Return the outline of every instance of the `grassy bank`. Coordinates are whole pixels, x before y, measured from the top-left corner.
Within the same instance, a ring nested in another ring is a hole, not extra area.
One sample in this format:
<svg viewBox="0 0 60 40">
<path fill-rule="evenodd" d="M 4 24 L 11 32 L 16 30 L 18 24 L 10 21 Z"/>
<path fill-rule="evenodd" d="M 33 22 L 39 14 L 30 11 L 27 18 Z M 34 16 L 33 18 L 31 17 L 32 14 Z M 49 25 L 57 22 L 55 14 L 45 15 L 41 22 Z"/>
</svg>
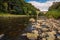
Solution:
<svg viewBox="0 0 60 40">
<path fill-rule="evenodd" d="M 52 17 L 56 19 L 60 19 L 60 11 L 56 10 L 51 10 L 53 11 L 48 11 L 46 14 L 47 17 L 51 18 Z"/>
<path fill-rule="evenodd" d="M 0 16 L 5 17 L 29 17 L 26 15 L 18 15 L 10 14 L 6 13 L 6 14 L 1 13 Z"/>
</svg>

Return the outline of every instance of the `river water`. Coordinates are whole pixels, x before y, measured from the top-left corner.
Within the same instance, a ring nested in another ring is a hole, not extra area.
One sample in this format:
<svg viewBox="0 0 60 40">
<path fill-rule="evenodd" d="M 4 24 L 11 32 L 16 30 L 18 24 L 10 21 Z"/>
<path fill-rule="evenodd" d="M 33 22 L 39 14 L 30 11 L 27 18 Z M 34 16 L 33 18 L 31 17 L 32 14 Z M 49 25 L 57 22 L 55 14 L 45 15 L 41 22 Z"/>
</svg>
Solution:
<svg viewBox="0 0 60 40">
<path fill-rule="evenodd" d="M 42 40 L 42 36 L 43 38 L 45 37 L 49 37 L 47 36 L 43 36 L 41 35 L 46 31 L 43 31 L 43 28 L 46 28 L 49 29 L 47 25 L 41 25 L 38 27 L 42 27 L 42 28 L 38 29 L 40 28 L 36 29 L 38 28 L 32 26 L 35 25 L 36 25 L 37 22 L 36 22 L 33 24 L 29 22 L 29 19 L 31 18 L 19 18 L 21 17 L 15 18 L 16 17 L 10 18 L 11 17 L 7 18 L 0 17 L 0 24 L 1 28 L 0 26 L 1 30 L 0 28 L 0 34 L 4 34 L 4 35 L 0 40 L 28 40 L 30 39 L 26 37 L 28 36 L 22 36 L 22 34 L 27 33 L 32 33 L 32 30 L 37 30 L 39 34 L 39 35 L 36 40 Z M 56 33 L 58 34 L 55 34 L 55 39 L 58 35 L 60 38 L 60 33 Z M 49 30 L 46 32 L 51 32 Z M 44 20 L 46 19 L 42 19 Z M 40 19 L 41 19 L 41 18 L 40 17 Z M 43 22 L 44 22 L 45 21 L 43 21 Z M 53 29 L 53 31 L 54 31 L 54 30 Z M 58 38 L 58 40 L 59 40 L 59 39 Z"/>
</svg>

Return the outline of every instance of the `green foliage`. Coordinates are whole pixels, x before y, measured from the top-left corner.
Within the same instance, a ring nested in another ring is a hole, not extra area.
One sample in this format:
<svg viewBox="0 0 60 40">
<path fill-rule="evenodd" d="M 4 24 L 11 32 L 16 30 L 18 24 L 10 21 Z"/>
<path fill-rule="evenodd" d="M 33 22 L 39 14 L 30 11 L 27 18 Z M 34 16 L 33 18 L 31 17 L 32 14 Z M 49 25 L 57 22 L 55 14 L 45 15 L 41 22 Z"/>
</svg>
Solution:
<svg viewBox="0 0 60 40">
<path fill-rule="evenodd" d="M 4 12 L 12 14 L 25 14 L 23 15 L 28 14 L 35 14 L 36 12 L 35 11 L 39 10 L 37 9 L 33 6 L 31 4 L 27 3 L 23 0 L 0 0 L 0 12 Z M 31 12 L 32 13 L 29 12 L 30 10 Z"/>
<path fill-rule="evenodd" d="M 49 9 L 49 10 L 53 10 L 60 9 L 60 2 L 54 2 L 53 4 Z"/>
<path fill-rule="evenodd" d="M 60 12 L 58 10 L 54 10 L 52 11 L 48 11 L 46 15 L 48 17 L 53 17 L 57 19 L 60 18 Z"/>
<path fill-rule="evenodd" d="M 60 2 L 56 2 L 58 3 L 54 3 L 50 8 L 46 15 L 48 17 L 53 17 L 57 19 L 60 18 Z"/>
</svg>

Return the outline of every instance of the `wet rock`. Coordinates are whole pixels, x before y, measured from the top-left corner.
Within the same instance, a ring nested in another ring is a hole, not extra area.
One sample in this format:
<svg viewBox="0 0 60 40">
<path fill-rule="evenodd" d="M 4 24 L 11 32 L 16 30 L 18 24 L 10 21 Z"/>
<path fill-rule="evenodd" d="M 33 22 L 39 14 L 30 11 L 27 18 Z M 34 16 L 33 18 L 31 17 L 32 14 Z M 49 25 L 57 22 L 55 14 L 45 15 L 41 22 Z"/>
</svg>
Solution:
<svg viewBox="0 0 60 40">
<path fill-rule="evenodd" d="M 0 37 L 0 39 L 5 35 L 3 34 L 1 34 Z"/>
<path fill-rule="evenodd" d="M 56 34 L 57 39 L 59 39 L 60 40 L 60 34 Z"/>
<path fill-rule="evenodd" d="M 45 25 L 41 25 L 42 28 L 50 28 L 48 26 L 44 24 Z"/>
</svg>

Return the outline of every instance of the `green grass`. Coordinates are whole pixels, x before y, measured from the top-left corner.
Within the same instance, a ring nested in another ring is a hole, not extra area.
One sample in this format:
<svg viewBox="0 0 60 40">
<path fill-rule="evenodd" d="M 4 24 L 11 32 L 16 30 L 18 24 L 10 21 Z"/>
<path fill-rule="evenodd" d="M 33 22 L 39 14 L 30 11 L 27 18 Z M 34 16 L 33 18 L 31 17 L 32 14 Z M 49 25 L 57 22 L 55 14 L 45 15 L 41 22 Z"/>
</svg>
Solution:
<svg viewBox="0 0 60 40">
<path fill-rule="evenodd" d="M 18 15 L 6 13 L 0 13 L 0 16 L 7 17 L 29 17 L 26 15 Z"/>
<path fill-rule="evenodd" d="M 46 15 L 48 17 L 52 17 L 57 19 L 60 18 L 60 11 L 56 10 L 51 10 L 53 11 L 48 11 Z"/>
</svg>

